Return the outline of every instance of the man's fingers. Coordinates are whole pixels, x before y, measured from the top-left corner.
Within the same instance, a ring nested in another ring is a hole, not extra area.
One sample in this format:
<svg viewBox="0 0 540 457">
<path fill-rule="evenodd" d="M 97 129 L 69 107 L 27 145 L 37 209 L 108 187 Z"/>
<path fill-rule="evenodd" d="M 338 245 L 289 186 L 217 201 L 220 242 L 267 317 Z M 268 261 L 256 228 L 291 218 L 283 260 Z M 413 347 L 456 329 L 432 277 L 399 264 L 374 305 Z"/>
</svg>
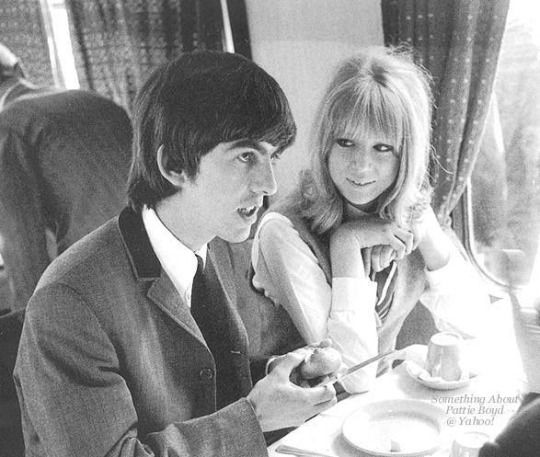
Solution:
<svg viewBox="0 0 540 457">
<path fill-rule="evenodd" d="M 310 404 L 315 405 L 319 405 L 333 400 L 336 396 L 336 392 L 332 384 L 329 384 L 324 386 L 317 386 L 305 389 L 306 398 Z"/>
<path fill-rule="evenodd" d="M 318 414 L 323 411 L 337 404 L 337 398 L 334 396 L 333 398 L 325 402 L 320 403 L 314 406 L 317 408 L 316 414 L 317 413 Z"/>
<path fill-rule="evenodd" d="M 284 355 L 279 357 L 275 362 L 275 366 L 271 372 L 274 373 L 285 376 L 290 376 L 291 372 L 297 367 L 304 361 L 306 352 L 304 351 L 298 351 L 296 352 L 290 352 Z"/>
</svg>

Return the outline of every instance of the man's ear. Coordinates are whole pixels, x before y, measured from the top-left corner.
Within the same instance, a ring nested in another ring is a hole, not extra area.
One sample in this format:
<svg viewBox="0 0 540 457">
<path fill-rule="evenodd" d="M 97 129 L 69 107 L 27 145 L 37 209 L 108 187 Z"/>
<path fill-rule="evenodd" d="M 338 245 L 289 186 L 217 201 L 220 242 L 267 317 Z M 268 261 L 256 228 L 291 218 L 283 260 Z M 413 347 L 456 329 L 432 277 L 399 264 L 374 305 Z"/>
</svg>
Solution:
<svg viewBox="0 0 540 457">
<path fill-rule="evenodd" d="M 176 171 L 170 168 L 170 160 L 167 154 L 165 153 L 163 144 L 158 149 L 156 157 L 158 167 L 160 172 L 164 179 L 170 182 L 174 187 L 179 188 L 183 186 L 187 179 L 184 171 Z"/>
</svg>

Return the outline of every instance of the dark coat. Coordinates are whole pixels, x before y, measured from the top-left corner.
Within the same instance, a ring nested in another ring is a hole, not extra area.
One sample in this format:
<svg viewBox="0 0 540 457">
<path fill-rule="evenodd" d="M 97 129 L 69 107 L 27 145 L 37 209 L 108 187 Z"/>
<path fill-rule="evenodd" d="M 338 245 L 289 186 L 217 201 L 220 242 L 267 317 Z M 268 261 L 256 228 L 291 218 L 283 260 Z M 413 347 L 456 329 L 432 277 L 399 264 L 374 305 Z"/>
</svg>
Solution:
<svg viewBox="0 0 540 457">
<path fill-rule="evenodd" d="M 155 256 L 139 215 L 127 208 L 120 215 L 77 243 L 51 264 L 40 281 L 27 309 L 15 371 L 15 380 L 22 411 L 23 428 L 28 456 L 80 457 L 89 456 L 243 456 L 250 457 L 267 455 L 264 439 L 254 412 L 247 399 L 240 399 L 216 413 L 215 362 L 189 310 Z M 238 398 L 251 390 L 246 332 L 224 289 L 215 267 L 216 260 L 210 246 L 207 267 L 214 294 L 221 299 L 230 317 L 233 339 L 235 378 L 228 380 L 238 387 Z"/>
<path fill-rule="evenodd" d="M 120 212 L 126 203 L 126 183 L 131 153 L 131 128 L 129 119 L 123 109 L 111 101 L 93 92 L 76 90 L 45 93 L 32 89 L 0 111 L 0 241 L 0 253 L 5 263 L 10 292 L 7 297 L 7 303 L 0 303 L 0 308 L 24 309 L 42 273 L 53 258 L 81 238 Z"/>
</svg>

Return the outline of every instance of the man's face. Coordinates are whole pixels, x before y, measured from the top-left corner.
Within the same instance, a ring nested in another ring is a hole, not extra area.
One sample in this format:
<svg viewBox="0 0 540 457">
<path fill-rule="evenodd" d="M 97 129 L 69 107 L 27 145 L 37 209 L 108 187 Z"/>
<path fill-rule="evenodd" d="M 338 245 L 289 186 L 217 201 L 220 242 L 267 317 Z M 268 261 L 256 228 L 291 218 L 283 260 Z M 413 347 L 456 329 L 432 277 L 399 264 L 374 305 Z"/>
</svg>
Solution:
<svg viewBox="0 0 540 457">
<path fill-rule="evenodd" d="M 257 213 L 263 203 L 263 196 L 275 194 L 277 188 L 273 168 L 278 157 L 277 148 L 268 143 L 249 140 L 239 140 L 234 142 L 220 143 L 201 158 L 198 174 L 184 183 L 180 191 L 170 198 L 176 199 L 178 205 L 169 207 L 180 209 L 169 227 L 188 247 L 196 248 L 217 236 L 229 242 L 242 242 L 249 236 L 251 226 L 256 221 Z"/>
</svg>

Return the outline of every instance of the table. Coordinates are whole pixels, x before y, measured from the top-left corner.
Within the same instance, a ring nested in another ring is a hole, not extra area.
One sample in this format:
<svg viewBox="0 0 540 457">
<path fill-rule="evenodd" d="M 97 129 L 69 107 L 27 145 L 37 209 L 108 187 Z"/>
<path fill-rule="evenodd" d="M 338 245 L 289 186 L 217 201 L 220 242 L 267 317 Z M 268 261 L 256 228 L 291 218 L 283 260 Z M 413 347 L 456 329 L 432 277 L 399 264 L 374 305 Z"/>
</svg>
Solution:
<svg viewBox="0 0 540 457">
<path fill-rule="evenodd" d="M 493 312 L 486 323 L 486 331 L 479 339 L 475 348 L 479 374 L 464 388 L 448 391 L 433 390 L 422 385 L 407 374 L 403 364 L 376 380 L 374 386 L 369 392 L 351 396 L 307 422 L 268 448 L 270 457 L 283 457 L 283 454 L 276 452 L 276 447 L 283 444 L 321 452 L 337 457 L 361 457 L 365 455 L 348 444 L 341 435 L 341 428 L 345 419 L 361 406 L 374 401 L 392 399 L 417 399 L 437 405 L 445 411 L 447 426 L 441 449 L 433 457 L 449 457 L 452 440 L 464 431 L 480 431 L 486 433 L 492 438 L 497 435 L 519 407 L 521 394 L 525 391 L 523 374 L 513 331 L 511 307 L 508 300 L 501 300 L 493 305 Z"/>
</svg>

